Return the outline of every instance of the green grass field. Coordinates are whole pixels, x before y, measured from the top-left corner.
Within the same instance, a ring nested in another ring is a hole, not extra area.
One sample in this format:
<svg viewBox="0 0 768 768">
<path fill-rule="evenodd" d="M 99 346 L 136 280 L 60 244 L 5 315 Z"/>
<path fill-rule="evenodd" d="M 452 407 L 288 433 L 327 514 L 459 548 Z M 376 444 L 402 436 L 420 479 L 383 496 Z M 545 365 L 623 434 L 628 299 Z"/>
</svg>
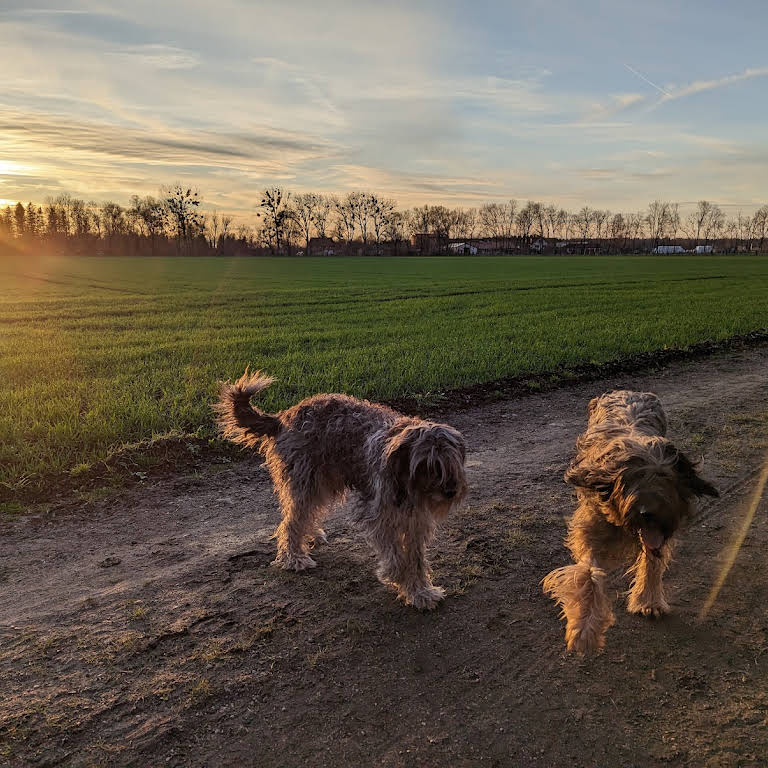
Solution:
<svg viewBox="0 0 768 768">
<path fill-rule="evenodd" d="M 247 364 L 267 371 L 280 379 L 261 401 L 274 410 L 316 391 L 344 391 L 367 398 L 386 399 L 436 392 L 570 364 L 608 361 L 634 353 L 729 336 L 768 326 L 768 259 L 761 257 L 661 257 L 590 257 L 350 259 L 36 259 L 0 262 L 0 483 L 12 491 L 98 459 L 120 445 L 172 431 L 213 435 L 210 406 L 219 379 L 238 376 Z"/>
</svg>

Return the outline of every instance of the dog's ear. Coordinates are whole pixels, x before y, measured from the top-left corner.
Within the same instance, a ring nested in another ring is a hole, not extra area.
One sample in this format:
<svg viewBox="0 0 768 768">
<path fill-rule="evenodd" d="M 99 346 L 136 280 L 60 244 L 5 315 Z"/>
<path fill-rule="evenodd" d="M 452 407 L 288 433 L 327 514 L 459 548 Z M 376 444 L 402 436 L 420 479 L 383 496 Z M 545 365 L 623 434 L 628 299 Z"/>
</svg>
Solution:
<svg viewBox="0 0 768 768">
<path fill-rule="evenodd" d="M 402 504 L 409 494 L 411 483 L 411 451 L 417 430 L 408 426 L 395 425 L 387 442 L 384 453 L 385 463 L 395 490 L 395 500 L 398 505 Z"/>
<path fill-rule="evenodd" d="M 613 478 L 598 470 L 587 461 L 572 461 L 567 470 L 564 476 L 565 482 L 576 487 L 594 491 L 599 494 L 600 498 L 603 502 L 607 502 L 613 493 L 615 488 L 615 483 Z"/>
<path fill-rule="evenodd" d="M 696 465 L 683 453 L 675 449 L 674 464 L 674 468 L 684 489 L 690 491 L 686 495 L 706 496 L 719 497 L 719 491 L 711 484 L 698 475 L 696 471 Z"/>
</svg>

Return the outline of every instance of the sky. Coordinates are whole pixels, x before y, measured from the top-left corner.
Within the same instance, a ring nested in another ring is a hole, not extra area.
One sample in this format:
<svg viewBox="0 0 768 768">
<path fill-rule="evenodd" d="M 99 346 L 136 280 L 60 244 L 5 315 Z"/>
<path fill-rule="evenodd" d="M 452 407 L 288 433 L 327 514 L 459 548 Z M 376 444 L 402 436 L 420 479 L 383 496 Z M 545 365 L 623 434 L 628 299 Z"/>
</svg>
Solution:
<svg viewBox="0 0 768 768">
<path fill-rule="evenodd" d="M 705 198 L 746 214 L 768 201 L 768 6 L 765 0 L 631 0 L 382 1 L 286 0 L 147 1 L 75 0 L 70 3 L 0 0 L 0 206 L 18 200 L 40 202 L 65 191 L 87 200 L 127 202 L 132 194 L 157 194 L 160 185 L 178 181 L 198 187 L 207 207 L 242 215 L 254 212 L 264 186 L 280 185 L 295 192 L 369 190 L 395 199 L 402 207 L 427 203 L 468 206 L 512 198 L 552 202 L 572 210 L 585 205 L 624 211 L 644 209 L 653 198 L 689 204 Z"/>
</svg>

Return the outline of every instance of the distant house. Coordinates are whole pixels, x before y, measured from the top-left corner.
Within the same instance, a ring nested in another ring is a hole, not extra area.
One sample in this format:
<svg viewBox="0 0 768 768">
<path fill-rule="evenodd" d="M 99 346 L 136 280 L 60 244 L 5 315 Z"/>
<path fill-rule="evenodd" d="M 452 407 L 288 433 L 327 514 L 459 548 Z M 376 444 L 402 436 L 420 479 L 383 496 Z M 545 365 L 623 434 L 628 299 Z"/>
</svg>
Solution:
<svg viewBox="0 0 768 768">
<path fill-rule="evenodd" d="M 713 253 L 713 245 L 697 245 L 695 248 L 695 253 L 699 254 L 708 253 Z"/>
<path fill-rule="evenodd" d="M 410 245 L 422 253 L 430 253 L 438 251 L 444 245 L 445 239 L 435 233 L 414 233 L 410 239 Z"/>
<path fill-rule="evenodd" d="M 309 254 L 316 256 L 334 256 L 336 245 L 332 238 L 324 237 L 314 237 L 309 239 Z"/>
<path fill-rule="evenodd" d="M 569 241 L 558 241 L 555 245 L 555 253 L 571 255 L 580 254 L 596 254 L 600 253 L 600 246 L 597 242 L 589 240 L 573 240 Z"/>
<path fill-rule="evenodd" d="M 474 245 L 468 243 L 462 242 L 452 243 L 448 246 L 450 252 L 460 254 L 476 255 L 478 252 L 478 248 Z"/>
<path fill-rule="evenodd" d="M 478 252 L 479 251 L 489 253 L 494 253 L 498 252 L 502 249 L 496 240 L 487 239 L 489 240 L 485 240 L 477 241 L 474 246 Z"/>
</svg>

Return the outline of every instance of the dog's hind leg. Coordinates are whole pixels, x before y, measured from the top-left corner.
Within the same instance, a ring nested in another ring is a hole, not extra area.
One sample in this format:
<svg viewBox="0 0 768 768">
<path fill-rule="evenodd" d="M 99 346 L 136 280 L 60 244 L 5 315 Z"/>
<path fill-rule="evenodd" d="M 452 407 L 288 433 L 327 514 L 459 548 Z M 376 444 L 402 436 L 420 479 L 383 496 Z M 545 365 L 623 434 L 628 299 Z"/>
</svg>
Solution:
<svg viewBox="0 0 768 768">
<path fill-rule="evenodd" d="M 575 564 L 559 568 L 549 573 L 542 581 L 543 590 L 562 608 L 562 616 L 566 621 L 565 637 L 567 649 L 582 654 L 602 650 L 605 644 L 605 638 L 608 628 L 614 623 L 615 619 L 607 592 L 605 571 L 591 562 L 582 561 Z"/>
<path fill-rule="evenodd" d="M 299 571 L 315 567 L 316 563 L 308 553 L 308 546 L 316 530 L 316 515 L 313 503 L 309 500 L 293 494 L 287 486 L 283 486 L 279 490 L 282 514 L 282 520 L 274 534 L 277 541 L 277 556 L 274 563 L 285 569 Z"/>
<path fill-rule="evenodd" d="M 628 572 L 632 577 L 632 583 L 627 600 L 627 610 L 631 613 L 636 613 L 652 618 L 660 618 L 670 612 L 670 607 L 665 596 L 662 579 L 671 559 L 672 553 L 672 546 L 668 541 L 661 549 L 659 557 L 642 550 Z"/>
</svg>

